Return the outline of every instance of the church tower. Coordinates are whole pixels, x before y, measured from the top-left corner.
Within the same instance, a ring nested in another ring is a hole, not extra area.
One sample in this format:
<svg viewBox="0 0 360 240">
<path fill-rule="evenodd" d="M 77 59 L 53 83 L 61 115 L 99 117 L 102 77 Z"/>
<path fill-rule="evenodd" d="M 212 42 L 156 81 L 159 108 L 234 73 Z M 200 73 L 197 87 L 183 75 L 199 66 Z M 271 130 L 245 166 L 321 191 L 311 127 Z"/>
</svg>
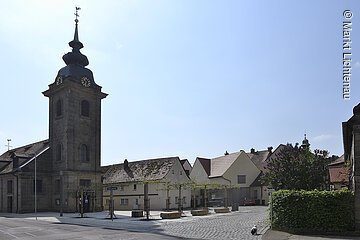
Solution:
<svg viewBox="0 0 360 240">
<path fill-rule="evenodd" d="M 68 44 L 73 50 L 65 54 L 62 58 L 67 65 L 59 70 L 54 82 L 50 84 L 48 89 L 42 93 L 49 98 L 49 136 L 54 185 L 53 196 L 54 209 L 69 211 L 80 211 L 81 207 L 85 211 L 94 211 L 101 210 L 102 202 L 101 174 L 100 169 L 101 123 L 101 100 L 108 95 L 101 91 L 101 87 L 95 83 L 92 71 L 86 67 L 89 63 L 88 58 L 79 51 L 84 45 L 79 41 L 78 28 L 78 10 L 81 8 L 76 8 L 75 30 L 74 39 Z"/>
</svg>

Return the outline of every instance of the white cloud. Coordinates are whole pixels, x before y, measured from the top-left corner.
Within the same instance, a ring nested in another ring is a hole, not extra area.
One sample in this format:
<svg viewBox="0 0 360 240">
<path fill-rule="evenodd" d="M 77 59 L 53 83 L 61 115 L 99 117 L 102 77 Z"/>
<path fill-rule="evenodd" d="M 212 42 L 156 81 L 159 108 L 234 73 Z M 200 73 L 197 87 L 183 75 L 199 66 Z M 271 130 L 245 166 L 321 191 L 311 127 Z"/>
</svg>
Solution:
<svg viewBox="0 0 360 240">
<path fill-rule="evenodd" d="M 334 138 L 334 136 L 330 134 L 323 134 L 319 135 L 311 139 L 312 142 L 316 142 L 317 143 L 326 141 Z"/>
<path fill-rule="evenodd" d="M 358 68 L 360 67 L 360 61 L 356 61 L 354 65 L 357 69 Z"/>
</svg>

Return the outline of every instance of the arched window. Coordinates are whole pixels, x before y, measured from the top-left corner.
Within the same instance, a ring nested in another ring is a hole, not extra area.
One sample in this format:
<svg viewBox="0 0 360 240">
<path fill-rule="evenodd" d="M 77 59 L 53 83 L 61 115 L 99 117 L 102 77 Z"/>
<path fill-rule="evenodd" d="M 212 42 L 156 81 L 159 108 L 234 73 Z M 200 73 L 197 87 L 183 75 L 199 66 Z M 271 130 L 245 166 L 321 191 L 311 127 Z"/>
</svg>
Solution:
<svg viewBox="0 0 360 240">
<path fill-rule="evenodd" d="M 89 162 L 89 149 L 87 145 L 83 144 L 80 147 L 80 158 L 81 162 Z"/>
<path fill-rule="evenodd" d="M 81 100 L 81 115 L 87 117 L 89 117 L 90 108 L 89 103 L 87 100 L 83 100 L 82 102 Z"/>
<path fill-rule="evenodd" d="M 62 159 L 62 145 L 60 144 L 59 143 L 56 147 L 56 161 L 61 161 Z"/>
<path fill-rule="evenodd" d="M 56 117 L 58 117 L 62 115 L 63 114 L 63 110 L 62 101 L 60 98 L 58 101 L 57 99 L 56 106 Z"/>
</svg>

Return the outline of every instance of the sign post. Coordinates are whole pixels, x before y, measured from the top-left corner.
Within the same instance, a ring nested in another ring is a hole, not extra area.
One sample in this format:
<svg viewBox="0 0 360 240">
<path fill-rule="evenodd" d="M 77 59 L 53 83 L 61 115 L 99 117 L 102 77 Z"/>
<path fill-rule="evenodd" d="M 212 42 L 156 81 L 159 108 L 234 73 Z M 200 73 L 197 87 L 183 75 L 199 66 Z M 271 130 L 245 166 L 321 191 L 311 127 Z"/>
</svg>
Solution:
<svg viewBox="0 0 360 240">
<path fill-rule="evenodd" d="M 114 216 L 116 218 L 115 214 L 114 213 L 114 205 L 113 194 L 113 190 L 117 190 L 119 188 L 115 187 L 111 186 L 112 187 L 107 187 L 107 190 L 110 191 L 110 205 L 109 214 L 112 221 L 113 221 Z"/>
</svg>

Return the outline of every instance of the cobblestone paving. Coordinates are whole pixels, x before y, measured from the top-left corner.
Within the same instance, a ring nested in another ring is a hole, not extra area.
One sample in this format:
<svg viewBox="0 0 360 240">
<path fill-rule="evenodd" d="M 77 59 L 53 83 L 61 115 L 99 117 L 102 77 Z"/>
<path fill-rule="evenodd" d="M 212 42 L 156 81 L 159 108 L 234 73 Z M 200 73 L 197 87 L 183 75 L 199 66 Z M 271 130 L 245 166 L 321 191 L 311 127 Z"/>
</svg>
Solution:
<svg viewBox="0 0 360 240">
<path fill-rule="evenodd" d="M 76 214 L 64 214 L 64 217 L 58 217 L 58 213 L 40 213 L 37 220 L 61 224 L 60 227 L 64 224 L 88 226 L 107 229 L 118 230 L 123 230 L 130 233 L 160 234 L 158 238 L 165 239 L 177 238 L 182 239 L 192 239 L 227 240 L 235 239 L 239 240 L 246 239 L 261 239 L 262 235 L 253 236 L 250 232 L 253 225 L 257 225 L 259 232 L 267 226 L 268 212 L 268 207 L 262 206 L 249 206 L 245 207 L 241 206 L 238 211 L 234 212 L 219 214 L 212 213 L 206 216 L 191 216 L 190 211 L 185 211 L 186 216 L 179 219 L 160 219 L 160 211 L 152 211 L 151 221 L 146 221 L 143 219 L 129 217 L 132 212 L 118 212 L 117 218 L 113 221 L 105 219 L 107 212 L 93 213 L 89 213 L 87 218 L 81 218 Z M 15 219 L 22 218 L 29 220 L 35 220 L 33 214 L 1 214 Z"/>
<path fill-rule="evenodd" d="M 223 214 L 216 214 L 208 216 L 192 217 L 188 219 L 184 218 L 180 220 L 167 221 L 161 223 L 160 227 L 165 235 L 177 236 L 185 238 L 200 239 L 261 239 L 261 235 L 253 236 L 250 231 L 253 225 L 257 225 L 259 231 L 267 226 L 267 207 L 261 207 L 257 206 L 255 207 L 240 207 L 240 211 Z"/>
</svg>

